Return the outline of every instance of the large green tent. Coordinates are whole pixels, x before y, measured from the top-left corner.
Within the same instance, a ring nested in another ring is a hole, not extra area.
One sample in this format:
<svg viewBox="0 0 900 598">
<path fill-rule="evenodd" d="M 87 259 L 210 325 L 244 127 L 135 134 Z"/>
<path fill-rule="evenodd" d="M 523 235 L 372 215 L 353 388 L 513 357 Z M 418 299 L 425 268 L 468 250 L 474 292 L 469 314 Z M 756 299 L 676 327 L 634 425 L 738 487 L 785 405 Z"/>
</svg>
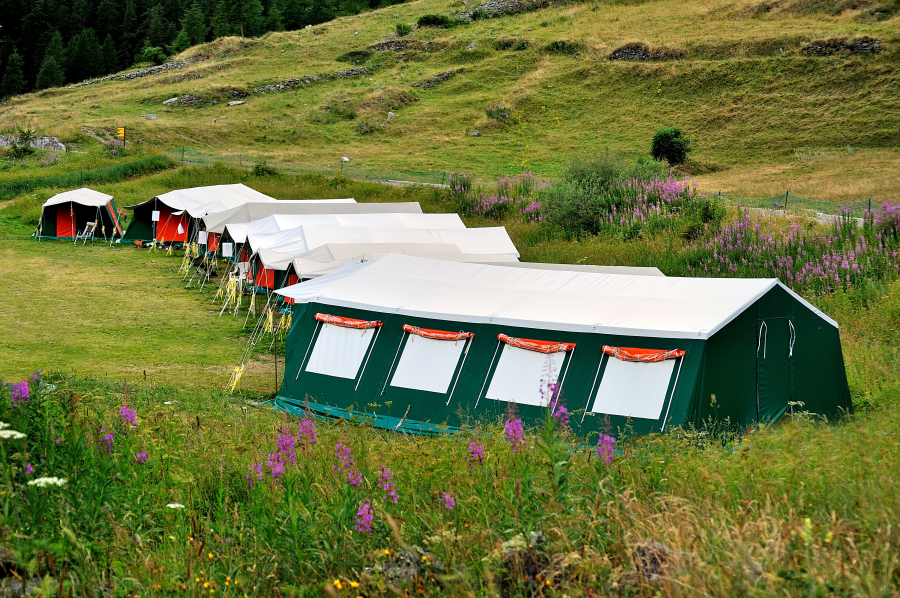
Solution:
<svg viewBox="0 0 900 598">
<path fill-rule="evenodd" d="M 82 188 L 57 194 L 44 203 L 37 231 L 34 236 L 49 239 L 74 239 L 78 233 L 82 233 L 89 223 L 96 223 L 95 236 L 101 238 L 122 237 L 123 233 L 113 196 L 86 188 Z"/>
<path fill-rule="evenodd" d="M 512 405 L 522 417 L 534 422 L 548 405 L 562 400 L 572 414 L 571 424 L 583 435 L 608 429 L 638 434 L 664 431 L 673 426 L 701 425 L 710 420 L 741 426 L 774 421 L 795 406 L 832 418 L 852 410 L 837 324 L 775 279 L 675 278 L 516 268 L 449 262 L 390 254 L 363 264 L 352 262 L 323 277 L 277 291 L 293 301 L 293 323 L 286 345 L 284 381 L 276 398 L 279 408 L 339 417 L 366 415 L 378 426 L 415 432 L 453 430 L 466 418 L 497 417 Z"/>
</svg>

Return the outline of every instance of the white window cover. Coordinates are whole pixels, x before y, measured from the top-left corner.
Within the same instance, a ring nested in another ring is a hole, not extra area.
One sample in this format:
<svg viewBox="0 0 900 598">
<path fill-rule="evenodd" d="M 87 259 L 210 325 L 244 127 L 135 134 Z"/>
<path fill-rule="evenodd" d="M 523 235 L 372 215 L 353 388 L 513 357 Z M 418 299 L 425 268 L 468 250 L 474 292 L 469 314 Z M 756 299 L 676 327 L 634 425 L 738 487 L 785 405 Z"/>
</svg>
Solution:
<svg viewBox="0 0 900 598">
<path fill-rule="evenodd" d="M 463 339 L 455 341 L 424 338 L 411 333 L 407 340 L 401 357 L 391 382 L 393 386 L 443 394 L 447 393 L 467 341 Z"/>
<path fill-rule="evenodd" d="M 158 222 L 160 219 L 160 211 L 154 210 L 151 215 L 151 220 L 154 222 Z"/>
<path fill-rule="evenodd" d="M 624 361 L 610 356 L 591 411 L 597 413 L 644 419 L 659 420 L 666 399 L 668 388 L 677 359 L 669 359 L 659 362 L 650 363 L 635 361 Z"/>
<path fill-rule="evenodd" d="M 371 340 L 374 335 L 375 329 L 360 329 L 324 324 L 321 329 L 311 356 L 306 366 L 305 371 L 341 378 L 355 379 L 365 356 Z"/>
<path fill-rule="evenodd" d="M 561 368 L 566 356 L 564 351 L 546 354 L 504 344 L 503 349 L 485 398 L 501 401 L 538 406 L 546 406 L 550 397 L 549 384 L 557 382 Z"/>
<path fill-rule="evenodd" d="M 223 257 L 232 257 L 233 251 L 233 243 L 222 243 L 222 253 Z"/>
<path fill-rule="evenodd" d="M 208 241 L 208 233 L 204 231 L 199 231 L 198 236 L 198 244 L 202 245 L 206 245 Z"/>
</svg>

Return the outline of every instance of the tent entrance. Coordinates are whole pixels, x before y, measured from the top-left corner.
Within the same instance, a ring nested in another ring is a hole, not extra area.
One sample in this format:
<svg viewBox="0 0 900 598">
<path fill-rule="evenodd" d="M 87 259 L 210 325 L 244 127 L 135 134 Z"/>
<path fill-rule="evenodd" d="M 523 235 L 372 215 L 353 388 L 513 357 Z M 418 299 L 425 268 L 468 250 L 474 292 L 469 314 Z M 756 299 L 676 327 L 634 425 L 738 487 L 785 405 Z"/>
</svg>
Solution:
<svg viewBox="0 0 900 598">
<path fill-rule="evenodd" d="M 789 403 L 793 398 L 794 357 L 793 352 L 796 335 L 794 324 L 790 318 L 780 317 L 758 320 L 757 357 L 757 422 L 769 423 L 778 419 L 789 407 Z"/>
</svg>

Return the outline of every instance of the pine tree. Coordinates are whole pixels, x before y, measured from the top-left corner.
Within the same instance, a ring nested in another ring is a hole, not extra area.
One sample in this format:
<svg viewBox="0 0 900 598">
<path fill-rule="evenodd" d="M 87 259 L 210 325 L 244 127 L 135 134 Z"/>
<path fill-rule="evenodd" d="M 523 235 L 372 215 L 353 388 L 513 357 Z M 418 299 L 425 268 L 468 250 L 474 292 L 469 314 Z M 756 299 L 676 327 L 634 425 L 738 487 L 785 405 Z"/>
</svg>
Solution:
<svg viewBox="0 0 900 598">
<path fill-rule="evenodd" d="M 46 48 L 44 55 L 44 61 L 49 57 L 54 58 L 59 68 L 62 68 L 65 63 L 65 47 L 62 40 L 62 36 L 59 31 L 55 31 L 52 36 Z"/>
<path fill-rule="evenodd" d="M 190 46 L 196 45 L 205 42 L 208 29 L 206 25 L 206 18 L 199 3 L 194 2 L 188 10 L 184 13 L 184 17 L 181 21 L 182 27 L 182 31 L 185 35 L 188 41 Z"/>
<path fill-rule="evenodd" d="M 66 74 L 69 81 L 80 81 L 98 76 L 103 71 L 103 56 L 100 44 L 93 29 L 88 28 L 70 40 L 67 52 Z"/>
<path fill-rule="evenodd" d="M 65 78 L 62 68 L 54 56 L 47 54 L 42 64 L 36 80 L 36 85 L 37 89 L 45 89 L 53 87 L 59 87 L 63 85 Z"/>
<path fill-rule="evenodd" d="M 8 97 L 17 95 L 23 91 L 25 85 L 24 70 L 24 64 L 21 56 L 15 50 L 8 58 L 7 65 L 0 86 L 0 97 Z"/>
<path fill-rule="evenodd" d="M 269 10 L 269 12 L 265 22 L 265 31 L 284 31 L 285 27 L 283 21 L 282 14 L 277 4 L 273 2 Z"/>
<path fill-rule="evenodd" d="M 284 25 L 287 30 L 295 30 L 300 28 L 307 23 L 302 22 L 302 17 L 300 7 L 298 0 L 274 0 L 272 5 L 277 7 L 281 14 Z"/>
<path fill-rule="evenodd" d="M 215 27 L 217 36 L 231 35 L 254 36 L 261 33 L 264 23 L 262 16 L 263 8 L 260 0 L 220 0 L 218 5 L 215 19 L 216 23 Z"/>
<path fill-rule="evenodd" d="M 138 25 L 137 6 L 135 0 L 127 0 L 122 25 L 123 34 L 122 37 L 122 49 L 127 67 L 135 62 L 136 55 L 142 50 L 141 46 L 138 42 Z"/>
<path fill-rule="evenodd" d="M 166 19 L 164 7 L 160 4 L 156 4 L 147 13 L 147 22 L 148 24 L 145 44 L 154 47 L 163 47 L 169 44 L 176 36 L 173 25 Z"/>
<path fill-rule="evenodd" d="M 117 72 L 119 71 L 119 62 L 114 42 L 111 34 L 108 34 L 101 49 L 103 70 L 103 74 L 107 74 Z"/>
</svg>

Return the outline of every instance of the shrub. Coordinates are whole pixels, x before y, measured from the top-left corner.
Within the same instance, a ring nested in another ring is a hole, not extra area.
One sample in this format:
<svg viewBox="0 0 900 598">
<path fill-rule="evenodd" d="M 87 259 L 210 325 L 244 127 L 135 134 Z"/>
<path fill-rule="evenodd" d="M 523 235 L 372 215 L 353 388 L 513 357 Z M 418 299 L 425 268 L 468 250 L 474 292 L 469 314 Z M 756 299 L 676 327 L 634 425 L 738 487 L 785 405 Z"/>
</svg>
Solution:
<svg viewBox="0 0 900 598">
<path fill-rule="evenodd" d="M 495 104 L 491 106 L 485 107 L 486 117 L 497 120 L 503 123 L 508 123 L 511 119 L 511 112 L 510 108 L 504 107 L 499 104 Z"/>
<path fill-rule="evenodd" d="M 340 62 L 349 62 L 355 64 L 360 64 L 364 63 L 372 56 L 373 52 L 367 49 L 365 50 L 354 50 L 346 52 L 338 56 L 336 60 Z"/>
<path fill-rule="evenodd" d="M 583 45 L 579 42 L 573 42 L 565 40 L 557 40 L 551 42 L 545 47 L 545 51 L 549 53 L 572 55 L 579 53 L 583 49 Z"/>
<path fill-rule="evenodd" d="M 380 125 L 376 122 L 360 122 L 357 126 L 357 134 L 361 136 L 371 134 L 376 132 L 380 129 Z"/>
<path fill-rule="evenodd" d="M 528 41 L 514 38 L 501 38 L 493 42 L 493 45 L 496 50 L 501 51 L 509 50 L 520 51 L 524 50 L 528 48 Z"/>
<path fill-rule="evenodd" d="M 418 19 L 417 24 L 420 27 L 443 28 L 452 28 L 453 22 L 449 17 L 442 15 L 426 14 Z"/>
<path fill-rule="evenodd" d="M 150 62 L 156 65 L 160 65 L 166 62 L 167 56 L 161 47 L 145 46 L 138 58 L 138 62 Z"/>
<path fill-rule="evenodd" d="M 269 166 L 265 160 L 261 160 L 254 165 L 252 171 L 252 175 L 256 177 L 260 177 L 273 176 L 278 174 L 278 171 L 273 167 Z"/>
<path fill-rule="evenodd" d="M 478 7 L 471 13 L 471 17 L 473 21 L 486 20 L 490 18 L 490 16 L 482 7 Z"/>
<path fill-rule="evenodd" d="M 665 160 L 671 165 L 679 165 L 685 162 L 688 154 L 691 150 L 689 139 L 683 135 L 681 128 L 677 127 L 659 129 L 655 134 L 652 141 L 651 154 L 655 160 Z"/>
<path fill-rule="evenodd" d="M 34 148 L 31 147 L 31 143 L 36 139 L 36 133 L 29 127 L 22 128 L 17 126 L 16 129 L 16 137 L 13 141 L 11 151 L 13 157 L 18 158 L 23 158 L 34 153 Z"/>
<path fill-rule="evenodd" d="M 396 33 L 398 37 L 404 37 L 412 32 L 412 27 L 405 23 L 396 23 Z"/>
</svg>

